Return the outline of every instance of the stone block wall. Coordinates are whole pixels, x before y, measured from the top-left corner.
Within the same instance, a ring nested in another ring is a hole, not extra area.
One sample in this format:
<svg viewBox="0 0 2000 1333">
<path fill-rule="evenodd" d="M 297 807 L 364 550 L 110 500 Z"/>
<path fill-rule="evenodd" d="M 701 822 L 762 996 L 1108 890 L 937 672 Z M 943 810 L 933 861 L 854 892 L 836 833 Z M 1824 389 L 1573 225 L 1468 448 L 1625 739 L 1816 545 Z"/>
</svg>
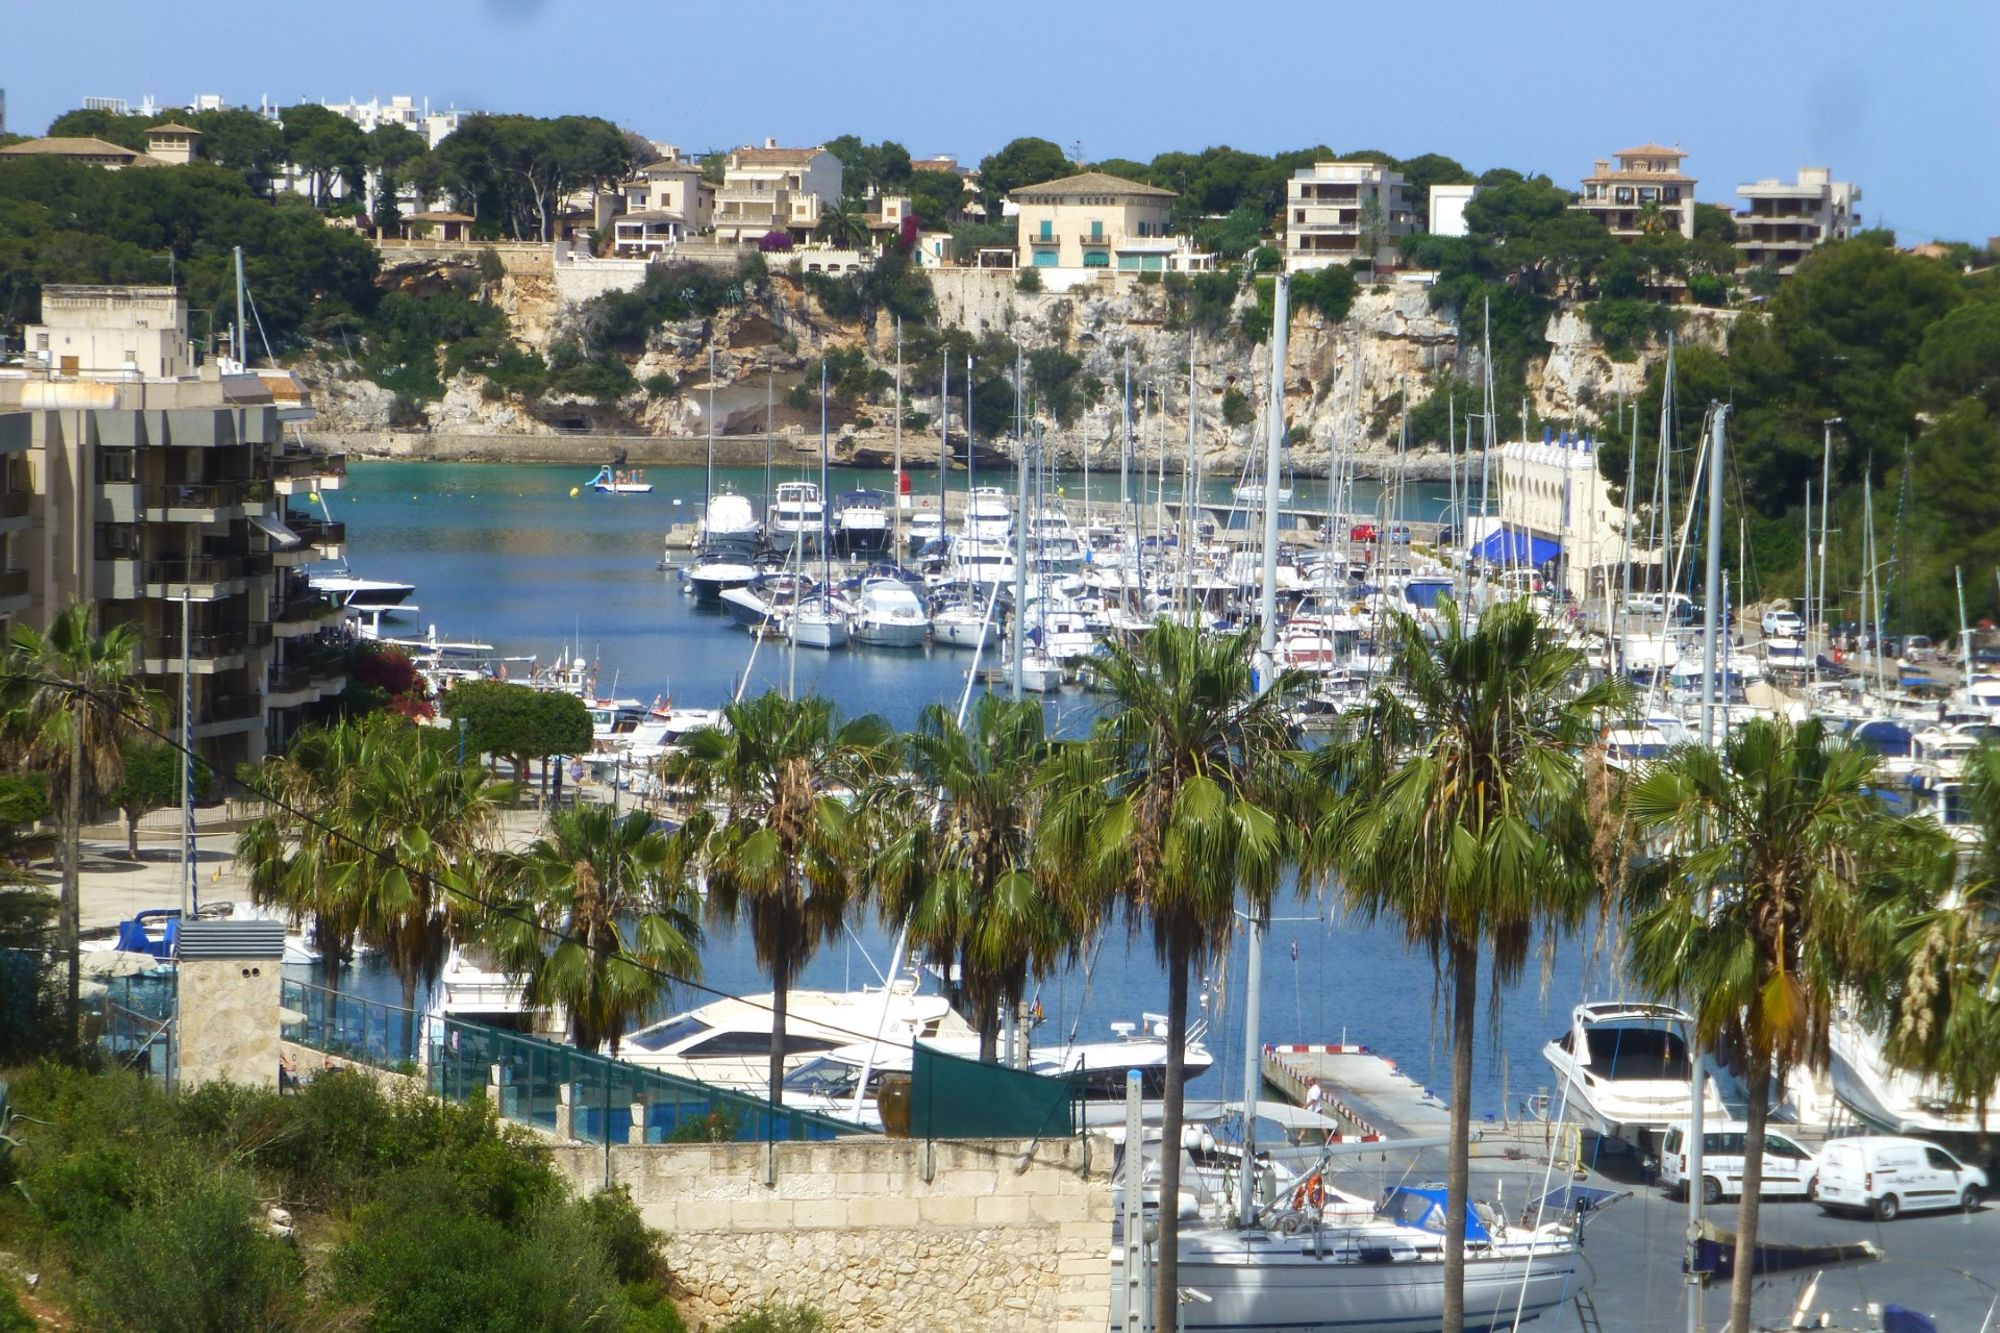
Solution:
<svg viewBox="0 0 2000 1333">
<path fill-rule="evenodd" d="M 179 1078 L 184 1089 L 212 1081 L 224 1080 L 252 1087 L 276 1088 L 281 1050 L 279 1015 L 281 960 L 275 959 L 183 959 L 178 965 L 179 1004 Z"/>
<path fill-rule="evenodd" d="M 613 1146 L 559 1144 L 554 1156 L 579 1191 L 587 1194 L 606 1183 L 628 1186 L 647 1223 L 668 1233 L 667 1251 L 681 1308 L 696 1329 L 715 1326 L 767 1299 L 811 1302 L 825 1314 L 836 1333 L 935 1329 L 966 1333 L 1102 1333 L 1109 1321 L 1109 1257 L 1112 1243 L 1111 1146 L 1102 1140 L 932 1142 L 868 1137 L 821 1143 Z"/>
</svg>

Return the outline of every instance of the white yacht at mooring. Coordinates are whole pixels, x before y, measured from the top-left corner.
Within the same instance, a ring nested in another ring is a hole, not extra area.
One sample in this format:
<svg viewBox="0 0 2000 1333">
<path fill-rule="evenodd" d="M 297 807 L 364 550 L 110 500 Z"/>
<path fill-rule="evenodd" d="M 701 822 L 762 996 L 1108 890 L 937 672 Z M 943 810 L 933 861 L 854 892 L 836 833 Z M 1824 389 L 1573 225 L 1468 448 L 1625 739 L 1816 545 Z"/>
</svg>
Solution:
<svg viewBox="0 0 2000 1333">
<path fill-rule="evenodd" d="M 1567 1101 L 1567 1116 L 1602 1136 L 1650 1147 L 1642 1140 L 1662 1134 L 1670 1125 L 1690 1120 L 1692 1064 L 1688 1035 L 1692 1020 L 1686 1012 L 1671 1006 L 1649 1003 L 1601 1002 L 1576 1006 L 1569 1030 L 1544 1046 L 1544 1056 L 1564 1086 L 1555 1096 L 1557 1104 Z M 1705 1082 L 1704 1113 L 1720 1119 L 1727 1114 L 1713 1078 Z"/>
</svg>

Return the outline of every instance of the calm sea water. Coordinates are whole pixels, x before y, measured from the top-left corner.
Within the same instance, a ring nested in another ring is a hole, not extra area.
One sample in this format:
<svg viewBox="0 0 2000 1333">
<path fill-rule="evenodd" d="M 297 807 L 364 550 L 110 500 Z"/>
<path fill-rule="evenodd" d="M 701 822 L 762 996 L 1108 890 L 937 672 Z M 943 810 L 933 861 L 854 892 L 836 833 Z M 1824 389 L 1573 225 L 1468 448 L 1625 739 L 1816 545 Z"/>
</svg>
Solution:
<svg viewBox="0 0 2000 1333">
<path fill-rule="evenodd" d="M 658 565 L 667 528 L 698 516 L 705 478 L 701 469 L 648 469 L 651 496 L 568 495 L 594 468 L 374 462 L 353 466 L 345 489 L 324 496 L 334 517 L 349 523 L 349 562 L 357 574 L 411 580 L 418 609 L 390 628 L 414 636 L 434 624 L 442 638 L 490 643 L 500 652 L 553 660 L 568 650 L 599 664 L 599 689 L 647 699 L 662 693 L 687 706 L 720 705 L 748 669 L 751 691 L 783 686 L 795 668 L 797 689 L 825 693 L 849 713 L 875 711 L 900 728 L 911 726 L 925 703 L 958 700 L 971 655 L 956 649 L 788 654 L 767 644 L 750 666 L 751 639 L 723 615 L 697 606 Z M 1317 900 L 1288 896 L 1277 909 L 1264 964 L 1262 1035 L 1265 1042 L 1358 1040 L 1394 1057 L 1411 1076 L 1442 1092 L 1449 1084 L 1449 1055 L 1427 956 L 1410 953 L 1394 928 L 1342 921 Z M 1544 979 L 1539 969 L 1503 992 L 1480 1042 L 1473 1110 L 1478 1115 L 1503 1111 L 1503 1084 L 1515 1099 L 1551 1082 L 1540 1047 L 1565 1027 L 1573 1004 L 1616 994 L 1584 941 L 1562 945 Z M 1038 1041 L 1075 1029 L 1084 1040 L 1108 1037 L 1107 1023 L 1163 1007 L 1166 987 L 1148 936 L 1131 937 L 1121 924 L 1096 948 L 1094 959 L 1044 983 L 1040 997 L 1047 1020 Z M 1210 1005 L 1216 1067 L 1193 1087 L 1197 1095 L 1226 1096 L 1240 1086 L 1243 942 L 1215 968 L 1219 999 Z M 869 919 L 811 963 L 801 984 L 834 987 L 874 984 L 890 952 L 890 933 Z M 704 983 L 731 992 L 767 990 L 744 935 L 718 926 L 704 952 Z M 1048 701 L 1052 728 L 1072 732 L 1088 726 L 1094 697 L 1071 692 Z M 1434 519 L 1446 505 L 1442 485 L 1411 485 L 1401 498 L 1401 517 Z M 762 470 L 722 470 L 719 476 L 747 495 L 762 492 Z M 890 485 L 889 474 L 844 471 L 834 488 Z M 1324 507 L 1324 485 L 1300 479 L 1293 505 Z M 1116 502 L 1117 477 L 1091 477 L 1092 500 Z M 1376 513 L 1377 491 L 1363 482 L 1351 503 L 1355 514 Z M 1070 498 L 1085 494 L 1081 476 L 1058 479 Z"/>
</svg>

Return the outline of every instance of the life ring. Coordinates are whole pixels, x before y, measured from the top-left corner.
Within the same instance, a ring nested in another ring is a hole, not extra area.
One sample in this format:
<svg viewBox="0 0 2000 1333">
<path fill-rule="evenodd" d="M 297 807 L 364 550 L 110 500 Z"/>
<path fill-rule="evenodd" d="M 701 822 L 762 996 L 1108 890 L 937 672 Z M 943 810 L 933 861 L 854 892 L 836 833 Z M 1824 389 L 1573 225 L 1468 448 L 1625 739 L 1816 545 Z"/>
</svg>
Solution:
<svg viewBox="0 0 2000 1333">
<path fill-rule="evenodd" d="M 1291 1206 L 1294 1211 L 1301 1211 L 1309 1208 L 1316 1212 L 1322 1209 L 1325 1201 L 1325 1194 L 1322 1176 L 1319 1172 L 1315 1172 L 1298 1186 L 1292 1197 Z"/>
</svg>

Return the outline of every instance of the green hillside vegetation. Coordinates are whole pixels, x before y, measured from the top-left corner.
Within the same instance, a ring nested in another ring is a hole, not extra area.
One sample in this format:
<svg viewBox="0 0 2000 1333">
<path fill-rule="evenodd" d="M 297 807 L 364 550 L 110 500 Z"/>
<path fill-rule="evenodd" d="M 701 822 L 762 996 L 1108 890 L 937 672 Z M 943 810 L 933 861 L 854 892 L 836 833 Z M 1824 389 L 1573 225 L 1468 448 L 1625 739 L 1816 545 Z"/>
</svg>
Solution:
<svg viewBox="0 0 2000 1333">
<path fill-rule="evenodd" d="M 1748 585 L 1738 602 L 1803 593 L 1805 488 L 1811 481 L 1819 509 L 1823 452 L 1830 437 L 1832 510 L 1827 585 L 1831 617 L 1840 606 L 1854 619 L 1862 574 L 1863 478 L 1872 481 L 1878 558 L 1892 563 L 1877 572 L 1891 632 L 1949 633 L 1958 627 L 1954 568 L 1963 568 L 1971 619 L 2000 613 L 1995 580 L 2000 564 L 2000 270 L 1990 266 L 1967 273 L 1954 263 L 1898 252 L 1885 232 L 1822 247 L 1758 311 L 1741 317 L 1729 335 L 1726 355 L 1686 348 L 1677 358 L 1676 492 L 1686 496 L 1706 404 L 1731 403 L 1729 509 L 1724 534 L 1729 566 L 1744 569 Z M 1637 476 L 1654 475 L 1663 367 L 1659 367 L 1638 407 L 1641 432 Z M 1622 488 L 1629 450 L 1615 437 L 1598 453 L 1603 474 Z M 1640 483 L 1640 501 L 1652 495 L 1651 482 Z M 1738 551 L 1739 515 L 1748 549 Z"/>
<path fill-rule="evenodd" d="M 136 1075 L 43 1066 L 15 1073 L 10 1090 L 18 1147 L 0 1157 L 0 1229 L 24 1264 L 43 1275 L 37 1294 L 71 1313 L 78 1327 L 108 1330 L 369 1328 L 384 1333 L 430 1333 L 459 1328 L 530 1331 L 557 1328 L 621 1333 L 680 1333 L 685 1327 L 665 1293 L 668 1276 L 658 1244 L 623 1191 L 576 1198 L 530 1133 L 500 1125 L 485 1103 L 458 1106 L 418 1096 L 388 1097 L 354 1073 L 320 1075 L 293 1096 L 213 1084 L 176 1098 Z M 272 1235 L 265 1209 L 275 1199 L 289 1212 L 296 1235 Z"/>
</svg>

